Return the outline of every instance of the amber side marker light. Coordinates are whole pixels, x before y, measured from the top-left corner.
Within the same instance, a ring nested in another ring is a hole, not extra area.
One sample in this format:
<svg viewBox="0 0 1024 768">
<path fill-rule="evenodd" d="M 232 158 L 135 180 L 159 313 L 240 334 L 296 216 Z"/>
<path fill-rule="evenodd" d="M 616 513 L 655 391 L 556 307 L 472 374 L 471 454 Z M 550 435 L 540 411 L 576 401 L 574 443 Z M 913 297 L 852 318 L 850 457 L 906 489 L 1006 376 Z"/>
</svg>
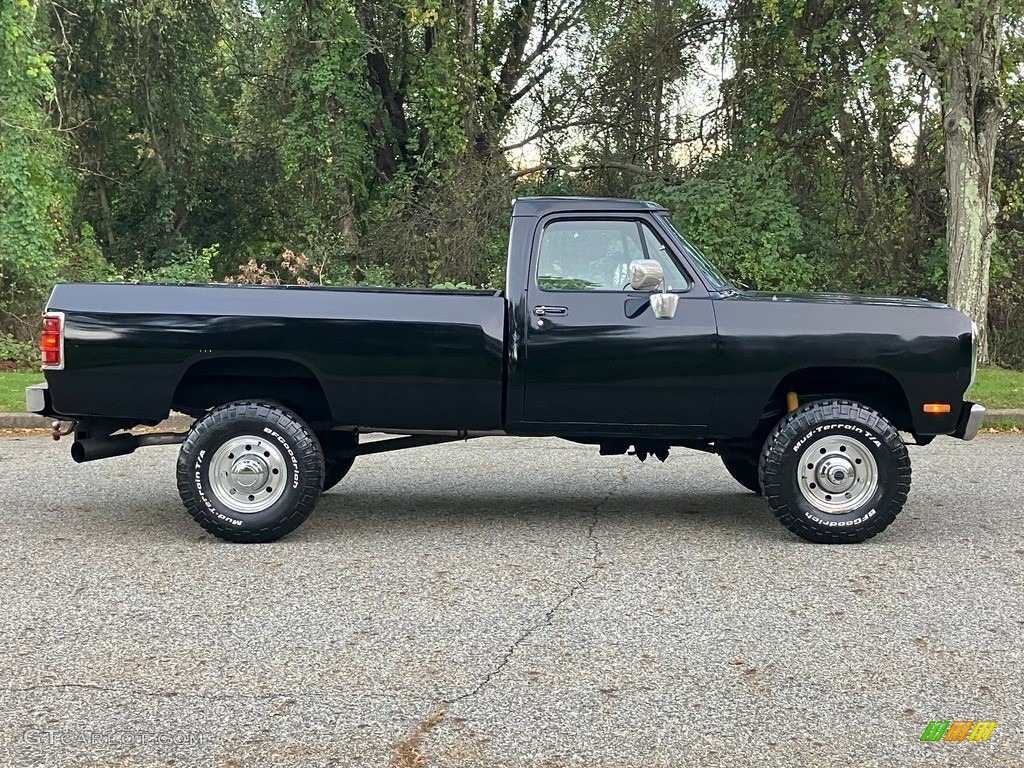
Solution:
<svg viewBox="0 0 1024 768">
<path fill-rule="evenodd" d="M 923 412 L 931 414 L 942 414 L 949 413 L 951 409 L 950 403 L 929 403 L 923 405 Z"/>
</svg>

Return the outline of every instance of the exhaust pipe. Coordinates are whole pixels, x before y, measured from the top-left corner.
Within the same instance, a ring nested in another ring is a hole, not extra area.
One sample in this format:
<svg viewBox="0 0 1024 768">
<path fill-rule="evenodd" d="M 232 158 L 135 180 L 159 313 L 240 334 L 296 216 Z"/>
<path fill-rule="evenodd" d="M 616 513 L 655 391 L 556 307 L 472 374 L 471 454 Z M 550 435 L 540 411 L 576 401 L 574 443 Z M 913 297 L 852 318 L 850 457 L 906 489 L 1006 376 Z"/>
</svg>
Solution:
<svg viewBox="0 0 1024 768">
<path fill-rule="evenodd" d="M 72 444 L 71 451 L 72 458 L 76 463 L 80 463 L 117 456 L 130 454 L 140 447 L 160 445 L 182 444 L 187 436 L 187 433 L 160 432 L 137 435 L 129 433 L 115 434 L 115 435 L 77 440 Z"/>
<path fill-rule="evenodd" d="M 118 434 L 112 436 L 92 438 L 77 440 L 71 445 L 71 456 L 76 463 L 82 463 L 122 455 L 132 454 L 139 446 L 138 436 L 131 434 Z"/>
</svg>

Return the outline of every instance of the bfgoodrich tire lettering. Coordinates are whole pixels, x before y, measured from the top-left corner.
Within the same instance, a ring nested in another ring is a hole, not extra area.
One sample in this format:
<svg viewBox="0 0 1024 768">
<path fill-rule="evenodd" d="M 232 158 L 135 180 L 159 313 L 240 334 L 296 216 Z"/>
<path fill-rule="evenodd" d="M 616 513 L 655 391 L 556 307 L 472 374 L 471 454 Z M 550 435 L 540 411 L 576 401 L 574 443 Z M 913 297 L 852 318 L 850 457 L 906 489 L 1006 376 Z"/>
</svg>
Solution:
<svg viewBox="0 0 1024 768">
<path fill-rule="evenodd" d="M 760 464 L 760 480 L 768 506 L 783 525 L 802 538 L 819 543 L 854 543 L 873 537 L 891 524 L 905 504 L 911 483 L 911 465 L 906 449 L 895 427 L 876 411 L 856 402 L 841 400 L 824 400 L 806 404 L 783 419 L 766 441 Z M 831 470 L 842 490 L 831 495 L 813 482 L 826 470 Z M 828 462 L 833 454 L 839 465 L 830 467 Z"/>
<path fill-rule="evenodd" d="M 320 495 L 324 472 L 324 460 L 319 442 L 299 416 L 277 405 L 249 401 L 227 404 L 214 410 L 196 422 L 181 448 L 177 464 L 177 483 L 180 496 L 189 514 L 208 532 L 226 541 L 252 543 L 273 541 L 290 533 L 311 514 Z M 219 472 L 218 479 L 222 476 L 228 463 L 236 458 L 233 452 L 225 455 L 224 446 L 238 446 L 241 469 L 251 473 L 240 477 L 253 485 L 252 494 L 235 501 L 230 494 L 231 482 L 213 482 L 211 472 Z M 273 503 L 261 505 L 259 496 L 263 492 Z"/>
</svg>

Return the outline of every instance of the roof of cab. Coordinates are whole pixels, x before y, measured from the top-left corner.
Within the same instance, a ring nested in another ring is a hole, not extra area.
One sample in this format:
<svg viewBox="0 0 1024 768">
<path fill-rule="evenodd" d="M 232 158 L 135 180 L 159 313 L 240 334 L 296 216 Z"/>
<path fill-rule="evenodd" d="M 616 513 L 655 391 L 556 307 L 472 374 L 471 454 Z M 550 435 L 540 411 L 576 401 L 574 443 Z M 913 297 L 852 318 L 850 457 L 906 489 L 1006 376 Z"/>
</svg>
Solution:
<svg viewBox="0 0 1024 768">
<path fill-rule="evenodd" d="M 526 216 L 540 216 L 557 212 L 659 212 L 667 210 L 662 206 L 653 202 L 631 199 L 561 196 L 539 196 L 535 197 L 520 197 L 513 201 L 513 215 Z"/>
</svg>

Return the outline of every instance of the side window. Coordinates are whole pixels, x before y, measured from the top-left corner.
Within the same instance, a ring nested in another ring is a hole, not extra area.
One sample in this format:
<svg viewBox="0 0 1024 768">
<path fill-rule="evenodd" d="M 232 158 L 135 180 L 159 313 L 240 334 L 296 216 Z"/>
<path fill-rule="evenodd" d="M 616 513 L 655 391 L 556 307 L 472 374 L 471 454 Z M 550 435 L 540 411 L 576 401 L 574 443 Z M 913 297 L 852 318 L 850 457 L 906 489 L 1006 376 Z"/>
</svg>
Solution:
<svg viewBox="0 0 1024 768">
<path fill-rule="evenodd" d="M 661 264 L 666 278 L 668 290 L 687 290 L 690 286 L 690 280 L 683 274 L 670 254 L 667 247 L 653 230 L 646 224 L 641 223 L 641 225 L 648 254 L 648 258 L 656 260 Z"/>
<path fill-rule="evenodd" d="M 537 283 L 543 291 L 621 291 L 629 282 L 628 265 L 632 260 L 645 258 L 636 221 L 594 220 L 556 221 L 546 225 L 542 234 L 538 256 Z"/>
</svg>

